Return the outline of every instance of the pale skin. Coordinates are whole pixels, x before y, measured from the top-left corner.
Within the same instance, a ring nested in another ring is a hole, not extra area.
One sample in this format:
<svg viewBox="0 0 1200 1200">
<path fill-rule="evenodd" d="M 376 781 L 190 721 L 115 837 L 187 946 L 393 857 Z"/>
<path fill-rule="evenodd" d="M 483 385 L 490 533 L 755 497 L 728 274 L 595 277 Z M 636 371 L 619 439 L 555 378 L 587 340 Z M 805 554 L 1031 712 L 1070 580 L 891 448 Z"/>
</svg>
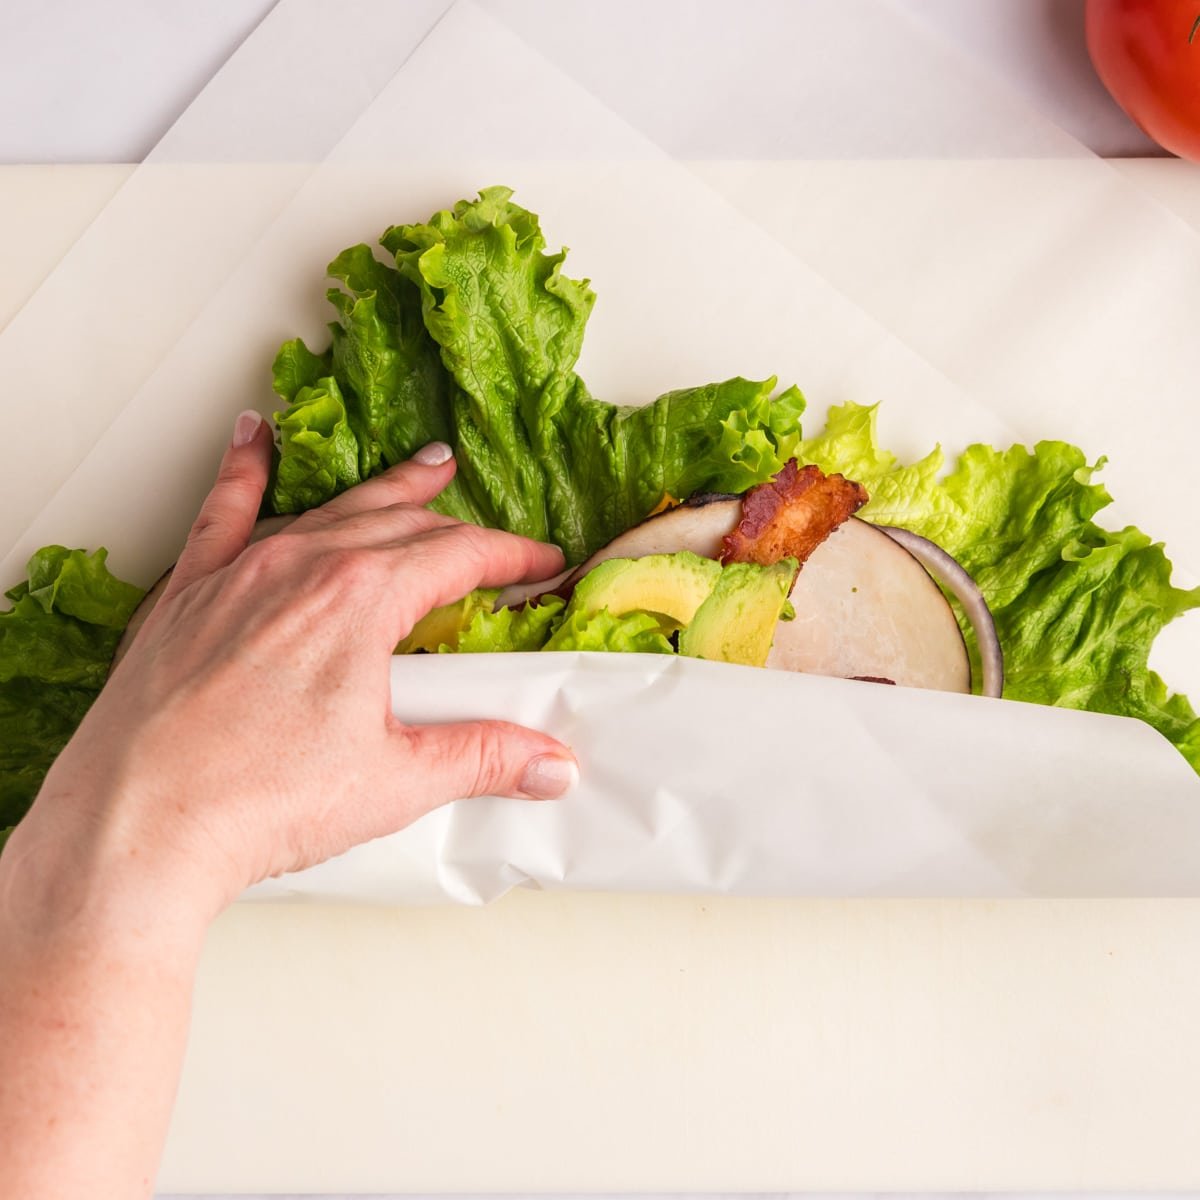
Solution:
<svg viewBox="0 0 1200 1200">
<path fill-rule="evenodd" d="M 389 713 L 390 650 L 425 612 L 477 588 L 551 577 L 563 567 L 557 548 L 452 521 L 424 508 L 455 474 L 448 447 L 437 445 L 302 517 L 277 536 L 247 547 L 268 473 L 271 434 L 256 416 L 244 413 L 166 593 L 47 779 L 0 861 L 0 1196 L 121 1198 L 151 1195 L 186 1042 L 193 979 L 206 928 L 220 911 L 255 881 L 318 863 L 364 841 L 397 831 L 442 803 L 485 794 L 552 800 L 569 790 L 579 773 L 570 749 L 544 734 L 498 721 L 406 728 Z"/>
</svg>

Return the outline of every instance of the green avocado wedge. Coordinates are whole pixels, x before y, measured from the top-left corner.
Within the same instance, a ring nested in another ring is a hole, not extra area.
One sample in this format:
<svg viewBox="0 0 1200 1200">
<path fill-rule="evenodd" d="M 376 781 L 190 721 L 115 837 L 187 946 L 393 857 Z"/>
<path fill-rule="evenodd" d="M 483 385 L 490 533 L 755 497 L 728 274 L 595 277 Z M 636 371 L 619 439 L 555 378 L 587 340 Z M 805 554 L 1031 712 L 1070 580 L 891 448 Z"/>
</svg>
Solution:
<svg viewBox="0 0 1200 1200">
<path fill-rule="evenodd" d="M 678 627 L 686 626 L 709 597 L 723 572 L 716 560 L 683 551 L 650 555 L 634 559 L 611 559 L 597 565 L 575 586 L 570 603 L 571 611 L 591 615 L 604 608 L 618 616 L 637 610 L 660 614 L 670 619 Z"/>
<path fill-rule="evenodd" d="M 777 624 L 783 618 L 790 590 L 797 574 L 798 564 L 795 558 L 785 558 L 770 566 L 747 563 L 732 563 L 723 568 L 713 590 L 680 634 L 679 653 L 686 656 L 763 667 L 771 648 Z"/>
</svg>

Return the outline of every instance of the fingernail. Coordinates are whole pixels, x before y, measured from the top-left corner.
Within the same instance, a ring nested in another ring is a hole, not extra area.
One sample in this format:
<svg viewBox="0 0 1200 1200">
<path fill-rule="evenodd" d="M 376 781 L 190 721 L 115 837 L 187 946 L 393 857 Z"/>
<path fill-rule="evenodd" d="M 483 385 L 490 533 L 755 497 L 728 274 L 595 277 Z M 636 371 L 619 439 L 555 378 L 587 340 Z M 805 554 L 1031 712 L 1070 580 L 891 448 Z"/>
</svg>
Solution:
<svg viewBox="0 0 1200 1200">
<path fill-rule="evenodd" d="M 254 410 L 244 410 L 236 419 L 232 443 L 233 447 L 240 448 L 250 443 L 256 435 L 264 420 L 260 413 Z"/>
<path fill-rule="evenodd" d="M 550 800 L 560 797 L 573 788 L 579 781 L 579 770 L 574 761 L 556 756 L 544 755 L 533 758 L 527 765 L 521 779 L 520 790 L 529 798 Z"/>
<path fill-rule="evenodd" d="M 433 466 L 439 466 L 449 461 L 453 456 L 453 450 L 449 445 L 443 442 L 435 441 L 424 446 L 412 455 L 412 461 L 422 465 Z"/>
</svg>

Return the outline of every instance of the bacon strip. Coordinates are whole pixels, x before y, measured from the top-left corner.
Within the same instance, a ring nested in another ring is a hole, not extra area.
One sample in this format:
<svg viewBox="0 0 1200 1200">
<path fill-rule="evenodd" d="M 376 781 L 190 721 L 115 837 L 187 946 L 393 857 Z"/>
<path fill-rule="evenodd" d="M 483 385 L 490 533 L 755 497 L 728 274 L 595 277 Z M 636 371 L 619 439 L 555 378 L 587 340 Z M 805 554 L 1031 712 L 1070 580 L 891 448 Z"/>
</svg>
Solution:
<svg viewBox="0 0 1200 1200">
<path fill-rule="evenodd" d="M 735 529 L 723 539 L 721 563 L 746 562 L 769 565 L 787 557 L 795 557 L 801 565 L 832 532 L 867 502 L 868 494 L 863 486 L 839 474 L 825 475 L 815 464 L 799 468 L 795 459 L 790 459 L 773 479 L 748 491 L 743 500 L 742 517 Z"/>
</svg>

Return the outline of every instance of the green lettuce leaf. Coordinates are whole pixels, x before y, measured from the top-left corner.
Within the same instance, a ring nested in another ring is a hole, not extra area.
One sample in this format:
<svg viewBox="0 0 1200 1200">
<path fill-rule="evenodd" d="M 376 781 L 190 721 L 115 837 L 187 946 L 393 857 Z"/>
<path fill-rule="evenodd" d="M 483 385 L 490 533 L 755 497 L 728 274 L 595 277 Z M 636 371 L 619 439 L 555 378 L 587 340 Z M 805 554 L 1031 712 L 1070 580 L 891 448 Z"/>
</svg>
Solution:
<svg viewBox="0 0 1200 1200">
<path fill-rule="evenodd" d="M 544 646 L 544 651 L 603 651 L 672 654 L 674 649 L 664 629 L 663 619 L 655 614 L 642 611 L 635 611 L 616 616 L 607 609 L 602 609 L 591 614 L 580 610 L 567 614 Z"/>
<path fill-rule="evenodd" d="M 363 478 L 402 460 L 431 439 L 447 441 L 455 448 L 458 476 L 432 507 L 448 515 L 554 542 L 575 564 L 652 511 L 666 495 L 743 490 L 778 471 L 797 445 L 803 398 L 794 387 L 772 398 L 775 381 L 733 380 L 670 392 L 647 406 L 621 407 L 593 398 L 574 369 L 594 297 L 586 281 L 572 281 L 561 272 L 565 251 L 548 256 L 536 216 L 510 202 L 510 190 L 493 187 L 420 225 L 392 227 L 382 239 L 395 265 L 380 263 L 364 245 L 345 251 L 329 268 L 344 287 L 328 293 L 337 315 L 330 352 L 318 356 L 300 342 L 287 342 L 275 363 L 276 389 L 289 406 L 279 418 L 283 442 L 272 503 L 276 511 L 299 511 L 321 503 L 355 481 L 346 466 L 350 446 L 332 436 L 337 417 L 354 438 L 358 472 Z M 343 403 L 339 413 L 301 403 L 307 387 L 329 390 L 333 382 Z"/>
<path fill-rule="evenodd" d="M 314 387 L 322 377 L 330 376 L 332 366 L 332 349 L 321 355 L 313 354 L 301 339 L 293 339 L 282 346 L 274 361 L 272 370 L 273 390 L 290 405 L 295 401 L 301 389 Z"/>
<path fill-rule="evenodd" d="M 288 410 L 274 414 L 281 440 L 280 456 L 273 473 L 271 498 L 276 512 L 301 512 L 320 505 L 342 490 L 360 482 L 359 458 L 360 445 L 351 428 L 342 392 L 335 378 L 326 376 L 311 386 L 301 386 Z"/>
<path fill-rule="evenodd" d="M 0 827 L 15 825 L 27 809 L 51 763 L 72 735 L 98 693 L 98 689 L 46 683 L 36 679 L 20 678 L 0 683 Z"/>
<path fill-rule="evenodd" d="M 542 650 L 562 618 L 565 603 L 560 597 L 551 595 L 540 599 L 538 603 L 492 611 L 478 611 L 459 639 L 455 649 L 462 653 L 515 652 L 529 652 Z"/>
<path fill-rule="evenodd" d="M 144 594 L 142 590 L 113 576 L 107 568 L 107 551 L 103 548 L 90 555 L 82 550 L 69 550 L 61 546 L 47 546 L 38 551 L 27 564 L 27 581 L 6 593 L 12 601 L 26 594 L 34 599 L 47 614 L 58 611 L 90 624 L 119 631 L 123 629 Z"/>
<path fill-rule="evenodd" d="M 117 579 L 108 569 L 103 548 L 92 554 L 50 545 L 37 552 L 27 564 L 27 579 L 5 593 L 13 603 L 8 611 L 0 612 L 0 845 L 31 804 L 51 763 L 72 735 L 104 683 L 120 635 L 144 593 L 141 589 Z"/>
<path fill-rule="evenodd" d="M 1171 565 L 1160 546 L 1133 527 L 1110 533 L 1091 519 L 1111 500 L 1106 490 L 1092 478 L 1104 461 L 1089 465 L 1081 450 L 1061 442 L 1043 441 L 1031 451 L 1017 445 L 1002 452 L 978 443 L 965 449 L 951 472 L 939 478 L 943 461 L 940 449 L 913 465 L 905 465 L 877 447 L 874 408 L 850 404 L 831 409 L 824 432 L 801 443 L 799 458 L 863 482 L 872 498 L 859 514 L 878 523 L 896 525 L 933 540 L 953 555 L 977 581 L 993 612 L 1005 661 L 1005 697 L 1135 717 L 1148 722 L 1173 742 L 1200 772 L 1200 720 L 1185 697 L 1169 694 L 1164 682 L 1147 664 L 1153 642 L 1166 623 L 1200 605 L 1200 589 L 1184 590 L 1171 586 Z M 974 656 L 973 633 L 959 615 Z"/>
</svg>

